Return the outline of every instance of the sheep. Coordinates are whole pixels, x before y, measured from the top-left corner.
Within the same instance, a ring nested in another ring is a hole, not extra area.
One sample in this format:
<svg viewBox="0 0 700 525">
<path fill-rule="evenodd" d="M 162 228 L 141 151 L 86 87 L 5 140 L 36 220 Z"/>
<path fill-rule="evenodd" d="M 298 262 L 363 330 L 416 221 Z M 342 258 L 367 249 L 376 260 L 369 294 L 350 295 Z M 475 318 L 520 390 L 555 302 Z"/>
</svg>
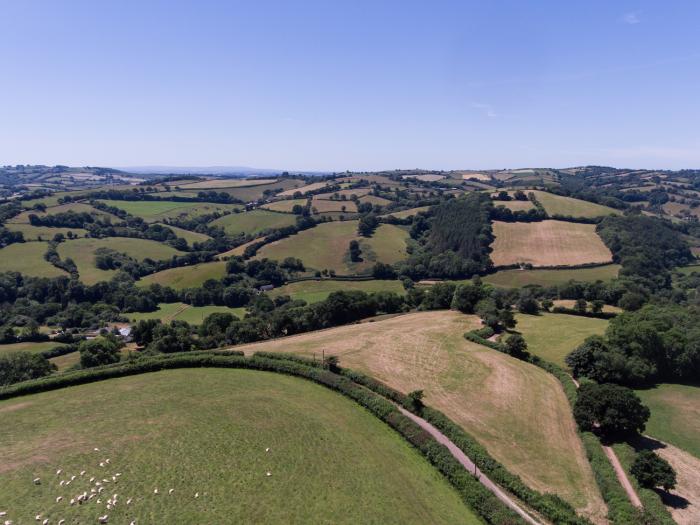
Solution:
<svg viewBox="0 0 700 525">
<path fill-rule="evenodd" d="M 100 467 L 104 467 L 105 465 L 105 463 L 104 462 L 100 462 L 99 465 Z"/>
<path fill-rule="evenodd" d="M 94 482 L 95 478 L 96 477 L 91 477 L 89 481 L 90 483 Z"/>
<path fill-rule="evenodd" d="M 65 483 L 65 487 L 66 486 L 71 484 L 71 480 L 67 480 Z"/>
<path fill-rule="evenodd" d="M 108 515 L 103 515 L 105 516 L 100 516 L 98 519 L 99 523 L 104 524 L 108 522 Z"/>
<path fill-rule="evenodd" d="M 76 478 L 76 476 L 74 475 L 72 476 L 71 477 L 71 481 L 74 481 Z"/>
<path fill-rule="evenodd" d="M 267 452 L 271 451 L 270 450 L 270 447 L 268 447 L 264 450 Z"/>
<path fill-rule="evenodd" d="M 55 503 L 58 503 L 63 499 L 62 496 L 58 496 L 55 501 L 57 502 Z"/>
<path fill-rule="evenodd" d="M 42 525 L 48 525 L 49 521 L 48 517 L 47 519 L 44 519 L 42 523 Z"/>
<path fill-rule="evenodd" d="M 58 469 L 56 472 L 56 474 L 57 476 L 61 474 L 62 473 L 62 469 Z"/>
<path fill-rule="evenodd" d="M 131 520 L 130 525 L 136 525 L 136 521 L 134 521 L 136 520 L 132 521 Z"/>
<path fill-rule="evenodd" d="M 199 493 L 197 493 L 199 492 L 195 493 L 194 497 L 197 498 L 199 497 Z"/>
<path fill-rule="evenodd" d="M 75 498 L 72 498 L 69 503 L 70 503 L 71 506 L 75 505 Z"/>
<path fill-rule="evenodd" d="M 59 519 L 58 525 L 64 525 L 65 523 L 65 519 L 61 519 L 60 521 Z"/>
<path fill-rule="evenodd" d="M 173 493 L 174 491 L 174 489 L 172 488 L 170 489 L 169 489 L 168 493 L 169 495 Z"/>
<path fill-rule="evenodd" d="M 85 475 L 86 471 L 84 470 L 80 472 L 80 476 L 81 476 Z"/>
<path fill-rule="evenodd" d="M 37 477 L 37 478 L 34 479 L 33 482 L 35 485 L 39 485 L 41 483 L 41 479 Z"/>
<path fill-rule="evenodd" d="M 127 505 L 130 505 L 132 501 L 132 498 L 128 498 L 126 502 Z"/>
<path fill-rule="evenodd" d="M 105 463 L 108 464 L 110 463 L 110 459 L 108 457 L 106 460 L 105 458 Z"/>
<path fill-rule="evenodd" d="M 35 517 L 36 522 L 37 521 L 40 521 L 41 519 L 41 514 L 37 514 Z"/>
<path fill-rule="evenodd" d="M 158 494 L 159 494 L 158 488 L 155 488 L 153 493 L 157 495 Z"/>
<path fill-rule="evenodd" d="M 118 472 L 118 473 L 115 474 L 116 477 L 120 477 L 122 474 Z"/>
<path fill-rule="evenodd" d="M 100 449 L 96 447 L 95 446 L 94 451 L 99 451 Z"/>
<path fill-rule="evenodd" d="M 59 483 L 59 486 L 64 486 L 65 482 L 65 480 L 61 480 Z"/>
<path fill-rule="evenodd" d="M 272 474 L 269 470 L 266 474 L 267 477 L 268 475 L 268 477 L 272 475 Z"/>
<path fill-rule="evenodd" d="M 4 523 L 4 525 L 13 525 L 13 522 L 10 520 L 5 520 Z"/>
</svg>

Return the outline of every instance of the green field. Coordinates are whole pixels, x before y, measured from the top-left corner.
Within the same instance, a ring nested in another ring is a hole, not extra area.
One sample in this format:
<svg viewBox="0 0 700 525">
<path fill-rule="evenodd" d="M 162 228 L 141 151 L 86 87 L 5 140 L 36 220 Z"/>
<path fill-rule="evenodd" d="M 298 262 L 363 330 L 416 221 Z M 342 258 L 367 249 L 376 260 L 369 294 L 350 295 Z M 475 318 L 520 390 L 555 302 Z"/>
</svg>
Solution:
<svg viewBox="0 0 700 525">
<path fill-rule="evenodd" d="M 347 398 L 308 381 L 277 374 L 247 370 L 205 369 L 183 369 L 157 372 L 77 386 L 0 402 L 3 423 L 0 427 L 2 478 L 0 497 L 7 518 L 17 523 L 32 523 L 39 512 L 53 524 L 64 518 L 70 523 L 96 523 L 97 515 L 108 514 L 110 523 L 292 523 L 481 523 L 439 473 L 395 432 Z M 109 483 L 99 505 L 96 497 L 83 505 L 70 506 L 68 499 L 91 488 L 88 478 L 108 479 L 120 472 L 117 484 Z M 118 505 L 107 512 L 106 499 L 118 493 Z M 59 480 L 77 476 L 71 487 L 59 487 Z M 40 486 L 32 483 L 34 476 L 42 479 Z"/>
<path fill-rule="evenodd" d="M 100 238 L 102 239 L 88 238 L 67 241 L 59 244 L 58 251 L 61 259 L 72 258 L 77 266 L 81 281 L 87 284 L 92 284 L 104 280 L 108 280 L 115 274 L 117 270 L 100 270 L 95 265 L 95 251 L 99 248 L 110 248 L 120 253 L 124 253 L 138 260 L 149 258 L 155 260 L 165 260 L 182 253 L 169 246 L 155 241 L 135 238 L 118 237 Z"/>
<path fill-rule="evenodd" d="M 209 214 L 216 212 L 231 211 L 235 209 L 240 209 L 241 205 L 231 204 L 222 204 L 195 202 L 159 201 L 130 201 L 104 200 L 100 202 L 123 210 L 131 215 L 143 218 L 147 222 L 157 222 L 167 219 L 182 217 L 194 217 Z"/>
<path fill-rule="evenodd" d="M 0 355 L 12 352 L 19 351 L 34 353 L 38 353 L 58 347 L 65 346 L 61 343 L 49 341 L 43 342 L 25 342 L 0 345 Z"/>
<path fill-rule="evenodd" d="M 200 286 L 209 279 L 220 279 L 226 275 L 226 261 L 216 261 L 214 262 L 204 263 L 167 269 L 156 273 L 145 276 L 137 282 L 137 286 L 147 286 L 151 284 L 160 284 L 164 286 L 170 286 L 177 289 L 196 287 Z"/>
<path fill-rule="evenodd" d="M 307 202 L 307 199 L 289 199 L 269 203 L 260 207 L 268 210 L 280 212 L 291 213 L 294 206 L 296 205 L 305 206 Z"/>
<path fill-rule="evenodd" d="M 258 209 L 248 212 L 231 214 L 214 221 L 209 225 L 222 227 L 229 235 L 237 235 L 242 233 L 253 235 L 268 229 L 273 229 L 296 224 L 296 216 L 289 214 Z"/>
<path fill-rule="evenodd" d="M 304 281 L 288 284 L 275 289 L 268 293 L 271 297 L 275 297 L 283 295 L 288 295 L 295 300 L 299 299 L 304 300 L 309 304 L 325 300 L 329 294 L 335 291 L 341 291 L 360 290 L 368 293 L 382 291 L 388 291 L 403 295 L 405 291 L 400 281 L 392 280 L 349 281 L 322 280 L 318 281 Z"/>
<path fill-rule="evenodd" d="M 552 286 L 564 284 L 571 280 L 590 282 L 594 282 L 598 280 L 607 281 L 616 278 L 620 269 L 619 265 L 611 264 L 597 267 L 574 269 L 563 269 L 559 270 L 549 269 L 517 270 L 502 270 L 484 277 L 483 281 L 499 287 L 512 288 L 518 288 L 529 285 Z"/>
<path fill-rule="evenodd" d="M 683 267 L 676 268 L 675 271 L 677 271 L 685 275 L 690 275 L 693 273 L 700 273 L 700 265 L 696 264 L 695 265 L 691 265 Z"/>
<path fill-rule="evenodd" d="M 185 321 L 190 324 L 197 325 L 202 323 L 205 318 L 213 313 L 230 313 L 237 317 L 242 318 L 245 314 L 245 308 L 230 308 L 223 306 L 205 306 L 197 307 L 177 302 L 179 303 L 163 303 L 159 304 L 159 309 L 153 312 L 135 313 L 125 314 L 133 322 L 148 319 L 160 319 L 164 322 L 169 322 L 174 320 Z"/>
<path fill-rule="evenodd" d="M 676 446 L 700 458 L 700 386 L 672 384 L 661 384 L 653 388 L 636 391 L 642 400 L 651 410 L 651 417 L 647 424 L 646 434 Z"/>
<path fill-rule="evenodd" d="M 21 273 L 28 276 L 41 277 L 51 277 L 68 276 L 68 273 L 52 265 L 43 258 L 48 248 L 48 242 L 26 242 L 24 243 L 15 243 L 0 249 L 0 272 L 12 271 Z"/>
<path fill-rule="evenodd" d="M 183 238 L 187 241 L 188 245 L 192 246 L 196 242 L 204 242 L 211 239 L 211 237 L 205 234 L 194 232 L 170 225 L 164 224 L 159 225 L 164 226 L 172 230 L 178 237 Z"/>
<path fill-rule="evenodd" d="M 317 270 L 332 269 L 341 275 L 367 272 L 378 261 L 392 264 L 406 257 L 406 241 L 408 233 L 397 226 L 385 224 L 379 226 L 371 238 L 360 237 L 357 233 L 357 221 L 336 221 L 322 224 L 289 237 L 263 246 L 255 257 L 282 260 L 287 257 L 300 258 L 308 268 Z M 350 261 L 348 252 L 351 239 L 360 241 L 363 261 L 355 264 Z"/>
<path fill-rule="evenodd" d="M 590 218 L 614 214 L 621 214 L 618 210 L 605 206 L 573 198 L 551 194 L 547 192 L 536 190 L 523 190 L 527 193 L 533 192 L 537 199 L 542 205 L 550 216 L 557 215 Z"/>
<path fill-rule="evenodd" d="M 426 211 L 431 207 L 427 206 L 422 207 L 418 207 L 396 212 L 392 212 L 381 216 L 384 217 L 393 216 L 400 219 L 407 218 L 415 215 L 421 212 Z"/>
<path fill-rule="evenodd" d="M 29 224 L 24 224 L 8 223 L 4 226 L 9 230 L 22 232 L 24 239 L 28 241 L 44 240 L 45 241 L 52 240 L 57 233 L 61 233 L 65 236 L 71 231 L 76 237 L 85 237 L 87 234 L 87 230 L 79 228 L 58 228 L 39 226 L 33 226 Z"/>
<path fill-rule="evenodd" d="M 538 315 L 516 314 L 517 323 L 515 330 L 521 333 L 527 342 L 529 351 L 533 354 L 567 369 L 564 359 L 566 355 L 576 348 L 590 335 L 603 335 L 608 324 L 607 320 L 564 314 L 542 313 Z"/>
<path fill-rule="evenodd" d="M 45 212 L 34 210 L 25 211 L 9 220 L 8 222 L 15 223 L 20 223 L 29 224 L 29 215 L 33 214 L 42 217 L 71 211 L 77 213 L 89 213 L 100 217 L 104 219 L 108 219 L 113 223 L 121 222 L 120 218 L 114 215 L 100 211 L 88 204 L 75 202 L 60 205 L 56 205 L 47 208 Z"/>
</svg>

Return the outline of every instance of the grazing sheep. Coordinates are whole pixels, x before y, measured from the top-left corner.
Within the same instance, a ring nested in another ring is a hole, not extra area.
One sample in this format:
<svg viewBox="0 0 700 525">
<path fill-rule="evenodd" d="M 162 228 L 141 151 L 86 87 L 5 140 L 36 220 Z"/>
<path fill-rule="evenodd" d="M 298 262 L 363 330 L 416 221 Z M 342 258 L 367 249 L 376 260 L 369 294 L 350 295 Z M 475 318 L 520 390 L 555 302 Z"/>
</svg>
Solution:
<svg viewBox="0 0 700 525">
<path fill-rule="evenodd" d="M 266 474 L 268 477 L 272 475 L 272 474 L 269 470 Z"/>
<path fill-rule="evenodd" d="M 99 523 L 104 524 L 108 522 L 108 515 L 105 515 L 98 518 Z"/>
<path fill-rule="evenodd" d="M 13 522 L 10 520 L 5 520 L 4 523 L 4 525 L 13 525 Z"/>
<path fill-rule="evenodd" d="M 62 469 L 58 469 L 56 472 L 56 474 L 57 476 L 61 474 L 62 473 Z"/>
<path fill-rule="evenodd" d="M 126 502 L 127 505 L 130 505 L 132 501 L 132 498 L 128 498 Z"/>
<path fill-rule="evenodd" d="M 56 503 L 60 502 L 63 499 L 62 496 L 58 496 L 55 501 L 56 501 Z"/>
<path fill-rule="evenodd" d="M 80 472 L 80 476 L 82 476 L 87 472 L 84 470 Z"/>
<path fill-rule="evenodd" d="M 49 519 L 44 519 L 42 523 L 42 525 L 48 525 L 49 521 Z"/>
<path fill-rule="evenodd" d="M 117 477 L 119 477 L 123 474 L 119 473 L 116 473 L 115 476 Z"/>
<path fill-rule="evenodd" d="M 105 458 L 105 463 L 108 464 L 110 463 L 110 459 L 108 457 L 106 460 Z"/>
<path fill-rule="evenodd" d="M 35 485 L 39 485 L 41 483 L 41 479 L 39 478 L 35 478 L 33 481 L 33 482 Z"/>
<path fill-rule="evenodd" d="M 172 488 L 170 489 L 169 489 L 168 493 L 169 495 L 173 493 L 174 491 L 174 489 Z"/>
<path fill-rule="evenodd" d="M 264 450 L 267 452 L 271 451 L 270 450 L 270 447 L 268 447 Z"/>
<path fill-rule="evenodd" d="M 100 467 L 104 467 L 105 465 L 105 463 L 104 462 L 100 462 L 99 465 Z"/>
<path fill-rule="evenodd" d="M 61 480 L 59 484 L 59 486 L 64 486 L 65 482 L 65 480 Z"/>
<path fill-rule="evenodd" d="M 70 501 L 70 504 L 71 506 L 75 504 L 75 500 L 73 497 Z"/>
<path fill-rule="evenodd" d="M 100 449 L 96 447 L 95 446 L 94 451 L 99 451 Z"/>
<path fill-rule="evenodd" d="M 58 525 L 64 525 L 65 523 L 65 519 L 61 519 L 60 521 L 59 519 Z"/>
<path fill-rule="evenodd" d="M 158 494 L 159 494 L 158 488 L 155 488 L 153 493 L 157 495 Z"/>
<path fill-rule="evenodd" d="M 197 498 L 199 497 L 199 493 L 197 493 L 199 492 L 195 493 L 194 497 Z"/>
<path fill-rule="evenodd" d="M 91 477 L 89 481 L 92 483 L 93 481 L 94 483 L 95 478 L 96 477 Z"/>
<path fill-rule="evenodd" d="M 76 478 L 76 476 L 74 475 L 72 476 L 71 477 L 71 481 L 74 481 Z"/>
<path fill-rule="evenodd" d="M 68 480 L 65 482 L 65 486 L 70 485 L 71 481 L 72 480 Z"/>
<path fill-rule="evenodd" d="M 36 521 L 40 521 L 41 519 L 41 514 L 39 514 L 35 516 L 35 519 Z"/>
</svg>

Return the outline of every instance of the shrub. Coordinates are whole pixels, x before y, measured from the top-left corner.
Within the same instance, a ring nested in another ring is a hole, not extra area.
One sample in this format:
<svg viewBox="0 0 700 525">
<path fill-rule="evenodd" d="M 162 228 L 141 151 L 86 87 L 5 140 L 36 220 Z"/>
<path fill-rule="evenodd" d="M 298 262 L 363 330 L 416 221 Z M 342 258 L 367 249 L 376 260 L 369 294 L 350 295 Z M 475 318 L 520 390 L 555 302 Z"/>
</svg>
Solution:
<svg viewBox="0 0 700 525">
<path fill-rule="evenodd" d="M 666 460 L 660 457 L 654 452 L 650 450 L 644 450 L 638 453 L 631 467 L 631 473 L 642 487 L 650 489 L 661 486 L 667 491 L 674 488 L 676 484 L 676 472 Z"/>
</svg>

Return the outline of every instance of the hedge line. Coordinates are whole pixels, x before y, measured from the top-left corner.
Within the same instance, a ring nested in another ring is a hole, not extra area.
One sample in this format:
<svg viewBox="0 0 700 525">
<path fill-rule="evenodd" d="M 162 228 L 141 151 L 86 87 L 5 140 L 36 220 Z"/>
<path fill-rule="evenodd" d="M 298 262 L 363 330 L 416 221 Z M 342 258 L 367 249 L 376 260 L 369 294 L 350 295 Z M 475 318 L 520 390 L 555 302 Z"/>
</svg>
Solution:
<svg viewBox="0 0 700 525">
<path fill-rule="evenodd" d="M 465 503 L 488 523 L 494 525 L 505 525 L 524 524 L 524 520 L 500 501 L 462 466 L 445 447 L 436 442 L 427 432 L 403 414 L 389 401 L 347 377 L 336 374 L 316 366 L 309 366 L 300 360 L 284 359 L 272 359 L 257 355 L 247 358 L 240 352 L 219 353 L 205 352 L 191 352 L 158 356 L 87 370 L 22 383 L 0 390 L 0 400 L 13 397 L 80 384 L 168 369 L 200 367 L 240 368 L 276 372 L 308 379 L 349 397 L 386 423 L 421 452 L 426 459 L 441 472 L 458 492 Z"/>
</svg>

